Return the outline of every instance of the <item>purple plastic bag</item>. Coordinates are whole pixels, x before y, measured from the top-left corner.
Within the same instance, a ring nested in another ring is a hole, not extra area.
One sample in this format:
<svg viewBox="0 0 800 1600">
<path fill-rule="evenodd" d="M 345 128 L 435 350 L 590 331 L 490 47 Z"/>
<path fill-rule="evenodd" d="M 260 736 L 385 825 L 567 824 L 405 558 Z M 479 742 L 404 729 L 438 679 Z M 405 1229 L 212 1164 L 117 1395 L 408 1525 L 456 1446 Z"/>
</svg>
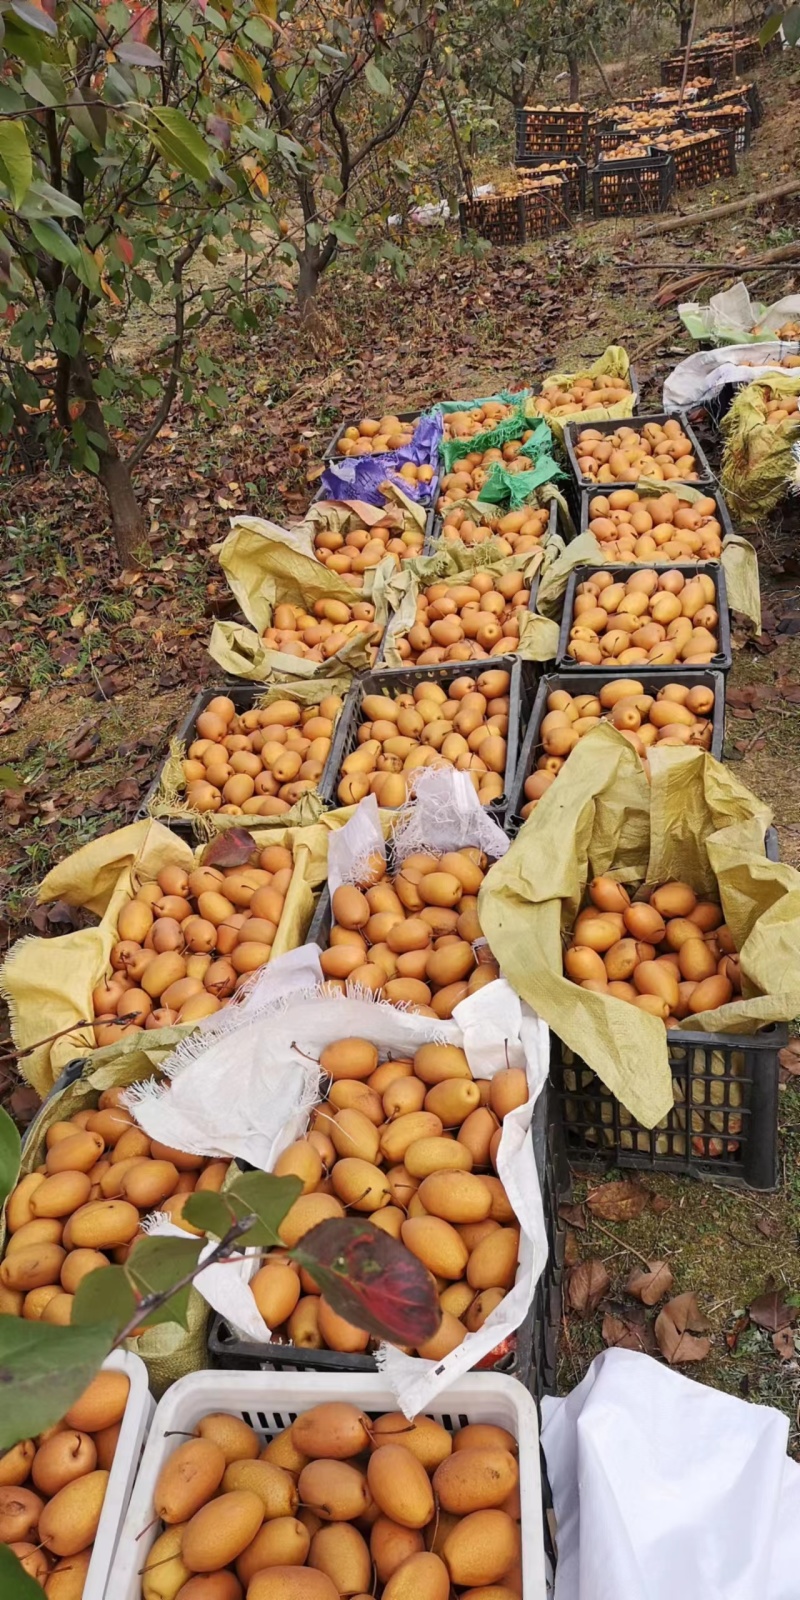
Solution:
<svg viewBox="0 0 800 1600">
<path fill-rule="evenodd" d="M 431 499 L 435 490 L 438 467 L 439 448 L 443 433 L 443 421 L 441 412 L 434 410 L 421 417 L 410 444 L 397 451 L 376 456 L 342 457 L 327 463 L 321 482 L 322 497 L 333 499 L 360 499 L 378 506 L 383 504 L 384 498 L 379 485 L 387 480 L 399 486 L 412 500 L 421 501 Z M 435 478 L 428 484 L 413 483 L 399 476 L 399 468 L 407 463 L 431 466 Z"/>
</svg>

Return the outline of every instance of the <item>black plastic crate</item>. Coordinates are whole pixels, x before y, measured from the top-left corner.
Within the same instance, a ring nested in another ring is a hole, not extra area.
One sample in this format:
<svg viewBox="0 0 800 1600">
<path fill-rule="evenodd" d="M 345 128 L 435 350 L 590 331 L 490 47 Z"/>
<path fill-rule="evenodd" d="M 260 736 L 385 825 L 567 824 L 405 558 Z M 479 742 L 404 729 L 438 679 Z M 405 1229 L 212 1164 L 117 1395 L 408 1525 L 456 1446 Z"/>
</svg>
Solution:
<svg viewBox="0 0 800 1600">
<path fill-rule="evenodd" d="M 535 769 L 537 761 L 544 752 L 540 737 L 541 724 L 547 712 L 547 702 L 550 695 L 557 690 L 565 690 L 574 695 L 593 695 L 619 675 L 601 668 L 565 670 L 545 675 L 539 682 L 507 806 L 505 826 L 507 832 L 513 836 L 523 824 L 521 813 L 525 803 L 524 790 L 525 781 Z M 725 680 L 722 674 L 708 669 L 674 669 L 670 673 L 669 682 L 685 685 L 690 688 L 707 687 L 714 691 L 713 728 L 710 752 L 717 760 L 722 760 L 725 724 Z M 644 665 L 640 672 L 634 666 L 626 669 L 631 678 L 642 683 L 644 693 L 657 695 L 665 683 Z"/>
<path fill-rule="evenodd" d="M 532 1127 L 533 1149 L 541 1188 L 549 1258 L 534 1291 L 533 1303 L 516 1334 L 514 1349 L 500 1356 L 491 1370 L 516 1376 L 539 1401 L 544 1394 L 555 1393 L 566 1227 L 559 1217 L 559 1207 L 570 1198 L 570 1178 L 559 1101 L 550 1084 L 546 1083 L 533 1108 Z M 210 1323 L 208 1341 L 210 1363 L 214 1368 L 271 1371 L 301 1370 L 375 1372 L 377 1363 L 371 1354 L 354 1354 L 323 1350 L 310 1350 L 277 1343 L 258 1343 L 240 1339 L 224 1318 L 215 1314 Z"/>
<path fill-rule="evenodd" d="M 671 420 L 679 421 L 684 434 L 691 444 L 698 472 L 697 478 L 685 480 L 689 485 L 701 489 L 705 487 L 712 491 L 716 484 L 713 472 L 685 412 L 669 413 L 654 412 L 650 413 L 637 413 L 633 417 L 585 423 L 568 422 L 564 427 L 564 443 L 571 471 L 579 489 L 592 494 L 609 494 L 620 488 L 637 488 L 636 481 L 604 484 L 599 484 L 582 476 L 579 468 L 576 447 L 577 436 L 587 427 L 604 434 L 612 434 L 622 427 L 628 427 L 642 433 L 647 423 L 663 424 Z M 664 481 L 663 492 L 669 492 L 672 483 L 679 483 L 680 479 Z"/>
<path fill-rule="evenodd" d="M 687 127 L 695 131 L 704 131 L 731 130 L 734 134 L 734 149 L 738 155 L 750 149 L 752 120 L 751 113 L 748 105 L 731 101 L 730 104 L 716 108 L 707 107 L 689 108 L 683 112 L 682 119 Z"/>
<path fill-rule="evenodd" d="M 567 653 L 577 588 L 596 571 L 612 573 L 615 582 L 623 582 L 635 573 L 650 569 L 659 572 L 681 572 L 687 580 L 700 574 L 708 574 L 714 582 L 716 595 L 718 653 L 707 668 L 682 668 L 680 663 L 662 666 L 640 664 L 661 681 L 675 670 L 686 670 L 694 679 L 699 671 L 710 670 L 727 674 L 732 664 L 730 617 L 724 573 L 721 564 L 715 562 L 673 563 L 642 562 L 633 564 L 607 564 L 601 567 L 588 565 L 574 569 L 570 576 L 565 595 L 556 662 L 558 670 L 568 670 L 583 677 L 590 672 L 602 671 L 612 677 L 636 676 L 635 668 L 628 666 L 581 667 Z"/>
<path fill-rule="evenodd" d="M 779 1051 L 787 1044 L 788 1027 L 777 1023 L 754 1035 L 702 1033 L 698 1031 L 668 1030 L 667 1043 L 675 1096 L 675 1107 L 655 1129 L 644 1129 L 610 1092 L 584 1060 L 569 1049 L 551 1032 L 551 1080 L 561 1101 L 568 1152 L 592 1154 L 615 1167 L 667 1172 L 757 1190 L 773 1190 L 778 1184 L 778 1145 Z M 777 835 L 771 827 L 765 836 L 765 854 L 770 861 L 778 861 Z"/>
<path fill-rule="evenodd" d="M 601 157 L 606 153 L 614 150 L 621 145 L 637 142 L 646 142 L 646 135 L 625 130 L 613 122 L 606 122 L 595 125 L 592 143 L 592 154 L 595 164 L 599 162 Z"/>
<path fill-rule="evenodd" d="M 518 159 L 529 154 L 572 155 L 586 157 L 593 112 L 587 109 L 573 110 L 550 107 L 525 107 L 516 109 L 516 153 Z"/>
<path fill-rule="evenodd" d="M 723 541 L 735 531 L 723 496 L 715 484 L 704 484 L 691 485 L 716 501 L 717 517 L 721 524 Z M 600 494 L 604 494 L 611 486 L 599 485 L 582 491 L 579 512 L 579 532 L 587 531 L 590 519 L 589 512 L 590 501 Z M 638 492 L 637 484 L 617 484 L 613 488 L 632 488 Z M 698 562 L 696 570 L 703 570 L 704 563 Z M 663 486 L 664 493 L 669 491 L 666 482 Z M 665 567 L 667 563 L 654 563 Z M 649 561 L 640 565 L 651 565 Z"/>
<path fill-rule="evenodd" d="M 551 173 L 558 175 L 561 161 L 566 161 L 568 169 L 565 175 L 568 185 L 570 210 L 577 213 L 585 211 L 587 202 L 587 161 L 580 155 L 571 155 L 559 157 L 546 153 L 529 153 L 516 156 L 515 165 L 521 173 L 527 172 L 536 175 Z"/>
<path fill-rule="evenodd" d="M 649 156 L 611 162 L 602 162 L 591 171 L 594 218 L 613 216 L 644 215 L 665 210 L 675 188 L 675 166 L 670 155 L 653 154 Z"/>
<path fill-rule="evenodd" d="M 736 136 L 732 128 L 722 128 L 715 132 L 710 132 L 701 141 L 676 148 L 670 148 L 668 152 L 655 141 L 654 148 L 672 159 L 674 168 L 674 188 L 678 190 L 689 187 L 696 188 L 724 177 L 733 177 L 737 175 L 736 151 Z"/>
<path fill-rule="evenodd" d="M 172 737 L 180 742 L 187 749 L 195 739 L 197 720 L 212 699 L 218 696 L 226 696 L 232 700 L 238 714 L 250 709 L 268 692 L 279 685 L 225 680 L 221 685 L 205 688 L 198 693 L 185 718 Z M 334 796 L 337 770 L 334 764 L 336 735 L 335 729 L 330 751 L 316 790 L 324 803 L 329 804 Z M 180 816 L 167 816 L 159 819 L 182 837 L 191 840 L 195 837 L 196 825 L 194 818 Z M 149 806 L 158 793 L 167 757 L 161 762 L 156 776 L 147 791 L 136 814 L 137 819 L 149 816 Z M 254 817 L 253 823 L 263 822 L 269 819 Z M 197 812 L 196 816 L 198 821 L 204 813 Z M 344 706 L 338 722 L 344 715 Z"/>
<path fill-rule="evenodd" d="M 507 794 L 516 766 L 524 707 L 525 688 L 519 656 L 497 656 L 474 661 L 454 662 L 428 666 L 407 666 L 371 672 L 355 679 L 350 690 L 335 734 L 330 759 L 336 763 L 336 781 L 343 761 L 356 748 L 362 702 L 367 695 L 407 692 L 423 682 L 430 682 L 445 686 L 459 676 L 479 676 L 493 666 L 510 672 L 510 702 L 506 765 L 503 794 L 486 809 L 497 821 L 504 815 Z M 336 782 L 331 803 L 336 804 Z"/>
<path fill-rule="evenodd" d="M 492 194 L 459 199 L 459 217 L 461 233 L 465 239 L 470 229 L 498 246 L 525 244 L 532 239 L 548 237 L 570 224 L 569 183 L 565 176 L 558 186 L 551 183 L 537 187 L 535 179 L 515 194 Z"/>
<path fill-rule="evenodd" d="M 530 598 L 526 609 L 531 612 L 535 611 L 541 577 L 541 566 L 530 580 Z M 376 669 L 380 669 L 385 661 L 388 638 L 388 628 L 382 638 L 376 663 Z M 493 657 L 482 658 L 484 667 L 486 670 L 491 666 Z M 460 580 L 465 584 L 469 583 L 469 574 L 465 573 Z M 553 512 L 551 508 L 551 528 L 553 520 Z M 441 580 L 432 579 L 431 584 Z M 550 535 L 550 529 L 548 529 L 548 538 Z M 554 500 L 553 507 L 557 504 Z"/>
</svg>

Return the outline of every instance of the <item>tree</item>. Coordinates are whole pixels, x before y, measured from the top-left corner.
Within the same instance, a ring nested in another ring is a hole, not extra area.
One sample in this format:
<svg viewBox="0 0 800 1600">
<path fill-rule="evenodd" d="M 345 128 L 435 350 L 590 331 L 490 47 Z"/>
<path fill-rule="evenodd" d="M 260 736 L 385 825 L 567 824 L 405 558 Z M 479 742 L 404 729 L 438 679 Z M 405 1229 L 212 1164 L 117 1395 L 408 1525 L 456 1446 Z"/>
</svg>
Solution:
<svg viewBox="0 0 800 1600">
<path fill-rule="evenodd" d="M 302 234 L 294 250 L 298 264 L 298 298 L 304 307 L 314 298 L 321 275 L 330 266 L 342 245 L 357 245 L 366 219 L 384 209 L 392 192 L 391 146 L 397 145 L 416 104 L 430 65 L 437 17 L 436 6 L 395 0 L 391 16 L 363 0 L 335 0 L 321 8 L 316 0 L 296 0 L 282 14 L 281 36 L 264 64 L 266 80 L 273 94 L 270 115 L 277 137 L 272 167 L 276 180 L 291 192 L 302 217 Z M 390 259 L 398 252 L 388 243 L 378 252 Z"/>
<path fill-rule="evenodd" d="M 453 28 L 454 44 L 463 66 L 464 81 L 472 94 L 489 98 L 501 97 L 517 109 L 544 94 L 542 83 L 561 61 L 569 72 L 569 100 L 579 98 L 581 64 L 627 14 L 626 0 L 524 0 L 487 0 L 477 16 L 457 10 L 447 24 Z"/>
<path fill-rule="evenodd" d="M 0 0 L 0 316 L 6 323 L 6 352 L 0 377 L 0 430 L 13 444 L 32 430 L 53 463 L 95 473 L 107 494 L 119 559 L 129 562 L 145 531 L 131 476 L 163 425 L 178 392 L 212 415 L 227 399 L 208 351 L 193 359 L 189 340 L 211 318 L 226 311 L 239 327 L 257 325 L 237 266 L 207 281 L 222 252 L 235 250 L 256 259 L 256 272 L 286 247 L 269 200 L 264 161 L 276 148 L 276 136 L 264 123 L 272 93 L 253 49 L 271 49 L 276 0 L 229 0 L 223 11 L 204 0 L 162 0 L 130 8 L 120 0 Z M 152 303 L 166 329 L 142 373 L 117 358 L 116 349 L 133 306 Z M 116 439 L 140 407 L 134 445 L 124 455 Z"/>
</svg>

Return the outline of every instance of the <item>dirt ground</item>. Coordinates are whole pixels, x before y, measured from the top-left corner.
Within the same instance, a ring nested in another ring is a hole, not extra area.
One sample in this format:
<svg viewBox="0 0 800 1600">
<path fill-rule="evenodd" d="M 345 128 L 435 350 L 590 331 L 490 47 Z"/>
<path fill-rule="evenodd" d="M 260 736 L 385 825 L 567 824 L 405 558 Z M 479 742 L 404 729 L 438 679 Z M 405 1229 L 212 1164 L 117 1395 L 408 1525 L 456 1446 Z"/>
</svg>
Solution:
<svg viewBox="0 0 800 1600">
<path fill-rule="evenodd" d="M 475 258 L 450 231 L 413 240 L 414 265 L 402 287 L 382 271 L 370 277 L 353 271 L 345 256 L 324 281 L 314 329 L 302 327 L 294 310 L 264 303 L 261 331 L 244 341 L 218 332 L 231 380 L 230 409 L 213 429 L 188 406 L 178 405 L 137 478 L 149 515 L 149 543 L 137 568 L 119 573 L 110 555 L 105 506 L 91 481 L 68 476 L 16 476 L 0 489 L 6 532 L 0 552 L 0 797 L 5 825 L 0 832 L 0 939 L 4 948 L 22 933 L 60 934 L 65 924 L 32 910 L 34 889 L 48 867 L 91 837 L 129 822 L 197 688 L 216 672 L 205 648 L 212 619 L 232 608 L 212 547 L 237 512 L 296 518 L 312 496 L 321 446 L 344 418 L 522 385 L 622 342 L 638 368 L 645 402 L 658 407 L 665 374 L 691 347 L 673 307 L 658 309 L 653 297 L 664 282 L 703 263 L 728 263 L 797 237 L 798 204 L 784 200 L 751 213 L 652 239 L 643 220 L 584 223 L 544 243 Z M 571 1213 L 569 1259 L 602 1258 L 618 1293 L 638 1255 L 669 1260 L 679 1290 L 693 1290 L 711 1325 L 711 1353 L 690 1371 L 697 1379 L 780 1406 L 791 1417 L 796 1454 L 800 1342 L 776 1350 L 770 1332 L 746 1324 L 745 1309 L 772 1279 L 790 1303 L 800 1301 L 797 1244 L 800 1219 L 800 1088 L 786 1069 L 781 1087 L 781 1186 L 765 1196 L 659 1176 L 645 1181 L 667 1204 L 600 1232 L 588 1210 Z M 800 867 L 800 562 L 797 555 L 798 509 L 787 501 L 763 528 L 748 530 L 759 552 L 765 618 L 762 638 L 737 649 L 730 679 L 726 759 L 737 762 L 737 775 L 772 805 L 783 859 Z M 800 126 L 800 64 L 788 53 L 765 61 L 757 75 L 768 114 L 735 178 L 679 199 L 704 214 L 715 204 L 779 183 L 794 171 Z M 570 1313 L 563 1324 L 561 1382 L 571 1387 L 601 1345 L 602 1311 L 582 1319 Z M 34 1107 L 0 1041 L 0 1090 L 23 1121 Z M 792 288 L 792 273 L 780 271 L 747 278 L 754 295 L 772 301 Z M 658 78 L 652 63 L 638 62 L 617 86 L 632 92 Z M 603 1172 L 578 1165 L 574 1174 L 576 1203 Z M 720 441 L 706 428 L 702 435 L 717 464 Z M 736 278 L 734 270 L 712 280 L 712 293 Z"/>
</svg>

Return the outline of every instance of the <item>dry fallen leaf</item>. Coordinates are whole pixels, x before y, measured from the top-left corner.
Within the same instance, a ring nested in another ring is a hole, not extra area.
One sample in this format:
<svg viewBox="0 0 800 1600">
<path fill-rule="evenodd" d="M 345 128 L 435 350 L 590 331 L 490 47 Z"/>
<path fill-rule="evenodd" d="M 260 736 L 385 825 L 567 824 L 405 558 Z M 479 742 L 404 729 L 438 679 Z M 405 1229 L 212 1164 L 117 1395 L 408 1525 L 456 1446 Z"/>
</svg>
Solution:
<svg viewBox="0 0 800 1600">
<path fill-rule="evenodd" d="M 572 1227 L 583 1231 L 588 1226 L 585 1210 L 582 1204 L 563 1203 L 559 1206 L 558 1215 L 560 1219 Z"/>
<path fill-rule="evenodd" d="M 652 1324 L 647 1321 L 643 1308 L 639 1306 L 623 1306 L 615 1303 L 605 1311 L 602 1327 L 602 1338 L 608 1347 L 634 1350 L 639 1353 L 654 1354 L 656 1349 Z"/>
<path fill-rule="evenodd" d="M 768 1286 L 764 1293 L 755 1299 L 748 1308 L 751 1321 L 758 1327 L 769 1333 L 776 1333 L 781 1329 L 789 1326 L 797 1320 L 798 1312 L 797 1308 L 787 1305 L 781 1289 Z"/>
<path fill-rule="evenodd" d="M 778 1054 L 780 1067 L 791 1075 L 800 1075 L 800 1038 L 794 1037 L 788 1041 L 786 1047 L 780 1050 Z"/>
<path fill-rule="evenodd" d="M 650 1192 L 636 1180 L 624 1179 L 608 1183 L 590 1191 L 587 1197 L 587 1203 L 592 1215 L 602 1220 L 613 1222 L 625 1222 L 638 1218 L 647 1207 L 650 1201 Z"/>
<path fill-rule="evenodd" d="M 758 1232 L 768 1239 L 774 1239 L 779 1237 L 781 1233 L 781 1226 L 779 1222 L 767 1214 L 764 1214 L 757 1219 L 756 1224 L 756 1228 Z"/>
<path fill-rule="evenodd" d="M 703 1360 L 710 1352 L 711 1342 L 707 1335 L 710 1325 L 707 1318 L 700 1312 L 694 1293 L 688 1292 L 671 1299 L 663 1308 L 655 1322 L 655 1335 L 661 1353 L 669 1364 L 683 1363 Z"/>
<path fill-rule="evenodd" d="M 784 1327 L 773 1334 L 772 1342 L 775 1350 L 782 1360 L 788 1360 L 794 1358 L 795 1352 L 794 1335 L 789 1327 Z"/>
<path fill-rule="evenodd" d="M 578 1316 L 585 1317 L 593 1314 L 610 1287 L 610 1277 L 602 1260 L 594 1257 L 578 1264 L 570 1272 L 567 1284 L 567 1296 L 570 1307 Z"/>
<path fill-rule="evenodd" d="M 648 1306 L 652 1306 L 671 1292 L 674 1280 L 672 1272 L 666 1262 L 657 1260 L 649 1262 L 649 1269 L 638 1267 L 633 1269 L 625 1286 L 625 1292 Z"/>
</svg>

